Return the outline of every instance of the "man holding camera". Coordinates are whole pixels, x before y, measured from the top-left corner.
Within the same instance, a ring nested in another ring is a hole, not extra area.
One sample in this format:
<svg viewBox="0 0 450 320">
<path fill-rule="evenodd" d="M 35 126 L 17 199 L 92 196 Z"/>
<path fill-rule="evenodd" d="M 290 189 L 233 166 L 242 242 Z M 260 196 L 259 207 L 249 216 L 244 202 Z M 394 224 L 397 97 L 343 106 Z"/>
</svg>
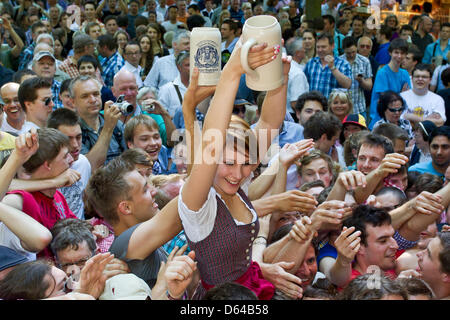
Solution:
<svg viewBox="0 0 450 320">
<path fill-rule="evenodd" d="M 91 164 L 93 171 L 104 164 L 122 153 L 126 148 L 123 136 L 123 124 L 119 119 L 122 114 L 119 108 L 110 101 L 106 102 L 104 108 L 104 115 L 100 114 L 102 104 L 100 91 L 101 85 L 98 80 L 90 76 L 79 76 L 72 81 L 69 90 L 70 94 L 80 118 L 82 133 L 82 144 L 81 153 L 86 155 Z"/>
</svg>

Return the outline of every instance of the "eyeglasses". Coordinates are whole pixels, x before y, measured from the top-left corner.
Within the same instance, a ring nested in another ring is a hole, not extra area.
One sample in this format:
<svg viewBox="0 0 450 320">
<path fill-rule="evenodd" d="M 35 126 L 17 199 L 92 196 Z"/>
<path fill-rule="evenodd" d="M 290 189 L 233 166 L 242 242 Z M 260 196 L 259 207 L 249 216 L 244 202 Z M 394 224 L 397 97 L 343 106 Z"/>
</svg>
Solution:
<svg viewBox="0 0 450 320">
<path fill-rule="evenodd" d="M 405 109 L 406 108 L 402 107 L 397 109 L 392 108 L 388 108 L 389 111 L 393 113 L 395 113 L 400 112 L 400 113 L 404 111 Z"/>
<path fill-rule="evenodd" d="M 360 48 L 364 48 L 369 49 L 371 48 L 371 45 L 364 45 L 363 44 L 359 45 Z"/>
<path fill-rule="evenodd" d="M 81 259 L 75 262 L 66 263 L 64 264 L 60 264 L 60 268 L 65 272 L 67 272 L 68 267 L 73 266 L 75 265 L 81 269 L 83 268 L 85 264 L 92 256 L 90 256 Z"/>
</svg>

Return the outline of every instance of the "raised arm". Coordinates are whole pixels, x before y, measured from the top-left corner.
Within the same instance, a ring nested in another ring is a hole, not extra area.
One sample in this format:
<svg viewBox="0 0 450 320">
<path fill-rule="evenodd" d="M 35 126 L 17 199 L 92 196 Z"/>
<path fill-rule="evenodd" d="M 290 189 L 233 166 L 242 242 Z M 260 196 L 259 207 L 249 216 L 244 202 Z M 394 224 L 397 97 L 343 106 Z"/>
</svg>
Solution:
<svg viewBox="0 0 450 320">
<path fill-rule="evenodd" d="M 355 190 L 355 199 L 357 203 L 361 204 L 376 190 L 378 185 L 390 174 L 395 174 L 401 166 L 406 164 L 410 160 L 406 156 L 396 153 L 386 154 L 379 167 L 371 172 L 366 176 L 366 182 L 365 186 L 358 186 Z"/>
<path fill-rule="evenodd" d="M 199 75 L 198 68 L 194 67 L 189 86 L 184 96 L 182 106 L 183 115 L 186 133 L 186 140 L 188 152 L 186 156 L 187 158 L 187 175 L 189 175 L 192 169 L 192 165 L 194 161 L 195 138 L 200 136 L 200 129 L 196 120 L 195 107 L 202 101 L 214 94 L 216 86 L 198 86 L 198 79 Z"/>
<path fill-rule="evenodd" d="M 79 180 L 81 176 L 80 173 L 75 170 L 69 168 L 58 176 L 54 178 L 37 180 L 33 180 L 13 179 L 7 191 L 16 190 L 24 190 L 30 192 L 38 191 L 53 188 L 58 188 L 70 186 Z"/>
<path fill-rule="evenodd" d="M 52 238 L 50 231 L 28 215 L 14 207 L 8 205 L 5 198 L 5 203 L 0 203 L 0 221 L 4 223 L 8 229 L 16 235 L 21 240 L 21 245 L 26 251 L 37 252 L 42 250 L 51 242 Z M 0 190 L 2 199 L 12 179 L 18 170 L 37 150 L 39 146 L 36 129 L 33 129 L 29 132 L 18 136 L 15 142 L 16 146 L 5 164 L 0 170 Z M 15 196 L 10 196 L 11 200 Z"/>
<path fill-rule="evenodd" d="M 115 127 L 121 115 L 120 111 L 115 105 L 114 106 L 112 100 L 105 103 L 104 111 L 105 109 L 104 116 L 105 122 L 97 141 L 90 151 L 86 155 L 91 165 L 93 171 L 103 165 L 106 159 L 110 143 L 113 133 Z"/>
<path fill-rule="evenodd" d="M 16 174 L 18 169 L 38 150 L 39 146 L 37 131 L 34 127 L 29 133 L 22 134 L 17 137 L 15 141 L 15 148 L 10 155 L 6 162 L 0 170 L 0 177 L 2 177 L 0 180 L 0 199 L 2 199 L 7 191 L 13 178 Z"/>
<path fill-rule="evenodd" d="M 241 76 L 244 72 L 240 62 L 240 46 L 238 42 L 229 60 L 223 70 L 216 88 L 216 90 L 205 118 L 202 133 L 201 143 L 194 147 L 194 163 L 190 174 L 182 190 L 183 199 L 187 207 L 194 211 L 198 211 L 202 206 L 206 200 L 213 181 L 219 160 L 222 154 L 225 143 L 226 132 L 231 118 L 235 97 L 239 84 Z M 273 50 L 264 45 L 258 45 L 253 47 L 250 51 L 258 55 L 261 60 L 261 65 L 270 62 L 274 54 Z"/>
<path fill-rule="evenodd" d="M 130 239 L 126 259 L 144 259 L 147 257 L 158 248 L 173 238 L 180 232 L 182 231 L 182 226 L 178 211 L 178 196 L 173 199 L 158 213 L 151 219 L 142 223 L 133 233 Z"/>
</svg>

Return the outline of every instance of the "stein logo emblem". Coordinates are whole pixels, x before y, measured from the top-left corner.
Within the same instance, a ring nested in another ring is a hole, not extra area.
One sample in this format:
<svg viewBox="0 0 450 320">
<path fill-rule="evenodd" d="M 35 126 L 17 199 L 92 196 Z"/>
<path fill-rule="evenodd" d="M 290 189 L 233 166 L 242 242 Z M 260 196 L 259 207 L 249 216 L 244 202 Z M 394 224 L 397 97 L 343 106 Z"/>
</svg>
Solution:
<svg viewBox="0 0 450 320">
<path fill-rule="evenodd" d="M 205 41 L 201 41 L 198 45 L 198 49 L 195 56 L 195 66 L 199 68 L 219 68 L 219 55 L 214 42 L 207 40 Z M 211 72 L 215 72 L 215 70 L 211 70 Z"/>
</svg>

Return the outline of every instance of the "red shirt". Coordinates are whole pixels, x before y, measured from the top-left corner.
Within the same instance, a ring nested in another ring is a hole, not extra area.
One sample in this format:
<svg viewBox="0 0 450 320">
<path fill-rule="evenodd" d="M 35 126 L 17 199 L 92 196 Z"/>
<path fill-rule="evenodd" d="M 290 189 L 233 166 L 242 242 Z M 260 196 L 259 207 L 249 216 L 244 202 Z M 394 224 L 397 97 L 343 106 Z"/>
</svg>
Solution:
<svg viewBox="0 0 450 320">
<path fill-rule="evenodd" d="M 23 190 L 13 190 L 7 194 L 17 194 L 22 196 L 23 200 L 23 204 L 22 211 L 30 216 L 50 230 L 58 220 L 70 218 L 77 218 L 70 209 L 62 193 L 56 190 L 53 198 L 51 198 L 38 191 L 30 193 Z M 38 253 L 37 258 L 53 258 L 50 248 L 47 248 Z"/>
</svg>

